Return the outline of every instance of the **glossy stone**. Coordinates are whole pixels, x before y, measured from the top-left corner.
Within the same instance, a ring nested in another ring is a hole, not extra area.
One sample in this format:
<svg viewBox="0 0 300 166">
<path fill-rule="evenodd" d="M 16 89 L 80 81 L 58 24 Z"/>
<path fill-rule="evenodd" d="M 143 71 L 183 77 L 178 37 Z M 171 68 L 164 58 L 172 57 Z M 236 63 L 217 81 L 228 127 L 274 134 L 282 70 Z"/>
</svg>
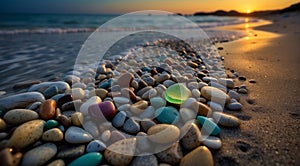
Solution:
<svg viewBox="0 0 300 166">
<path fill-rule="evenodd" d="M 44 141 L 53 142 L 57 142 L 62 141 L 64 136 L 63 133 L 60 129 L 56 128 L 52 128 L 52 129 L 45 131 L 42 136 L 42 140 Z"/>
<path fill-rule="evenodd" d="M 69 143 L 86 143 L 92 140 L 93 138 L 93 136 L 89 133 L 81 128 L 72 126 L 69 128 L 68 128 L 65 134 L 65 140 Z"/>
<path fill-rule="evenodd" d="M 59 125 L 58 121 L 54 120 L 48 120 L 47 122 L 46 120 L 45 126 L 44 126 L 46 130 L 49 129 L 56 127 Z"/>
<path fill-rule="evenodd" d="M 56 106 L 57 106 L 55 101 L 51 99 L 49 99 L 45 101 L 40 105 L 39 115 L 42 119 L 46 120 L 54 118 L 56 113 Z"/>
<path fill-rule="evenodd" d="M 189 89 L 185 86 L 182 84 L 177 83 L 175 84 L 174 84 L 169 87 L 168 88 L 165 93 L 165 98 L 168 102 L 176 104 L 181 104 L 185 102 L 191 95 L 191 93 Z"/>
<path fill-rule="evenodd" d="M 39 146 L 28 151 L 24 154 L 23 159 L 21 164 L 22 166 L 33 165 L 42 165 L 44 164 L 52 158 L 54 157 L 57 152 L 57 148 L 55 144 L 51 143 L 46 143 L 44 144 Z"/>
<path fill-rule="evenodd" d="M 112 122 L 113 126 L 118 127 L 122 127 L 125 122 L 126 118 L 126 112 L 122 111 L 120 111 L 120 112 L 116 114 L 116 115 L 112 120 Z"/>
<path fill-rule="evenodd" d="M 126 120 L 123 127 L 123 130 L 131 134 L 135 134 L 140 131 L 140 126 L 136 121 L 131 118 L 130 118 Z"/>
<path fill-rule="evenodd" d="M 104 117 L 109 120 L 110 120 L 117 114 L 116 109 L 114 105 L 111 101 L 105 101 L 98 104 L 91 105 L 88 110 L 89 114 L 92 118 L 99 119 L 103 118 Z"/>
<path fill-rule="evenodd" d="M 32 120 L 37 119 L 39 115 L 34 111 L 27 109 L 14 109 L 9 111 L 4 115 L 3 119 L 9 124 L 14 125 L 19 125 Z"/>
<path fill-rule="evenodd" d="M 224 105 L 224 103 L 228 103 L 230 100 L 230 98 L 226 93 L 219 89 L 214 87 L 209 86 L 205 86 L 201 88 L 201 95 L 205 97 L 207 99 L 212 101 L 213 102 L 220 103 L 218 104 Z"/>
<path fill-rule="evenodd" d="M 68 166 L 81 166 L 86 165 L 93 166 L 97 166 L 102 162 L 103 158 L 102 154 L 97 152 L 92 152 L 81 156 L 78 158 L 72 161 Z"/>
<path fill-rule="evenodd" d="M 197 119 L 201 126 L 202 126 L 201 131 L 202 134 L 207 135 L 219 135 L 220 131 L 220 128 L 212 121 L 205 117 L 201 116 L 197 116 Z"/>
<path fill-rule="evenodd" d="M 220 138 L 212 136 L 206 136 L 205 138 L 204 136 L 202 143 L 206 146 L 211 149 L 220 149 L 222 145 L 222 143 L 220 139 Z"/>
<path fill-rule="evenodd" d="M 183 132 L 185 133 L 181 140 L 181 142 L 184 148 L 189 150 L 193 149 L 197 147 L 201 144 L 201 140 L 202 138 L 201 133 L 197 125 L 193 123 L 188 123 L 181 129 L 183 134 Z"/>
<path fill-rule="evenodd" d="M 214 120 L 220 125 L 227 127 L 239 127 L 241 123 L 241 122 L 237 117 L 227 114 L 220 112 L 214 112 L 213 115 Z"/>
<path fill-rule="evenodd" d="M 147 138 L 153 142 L 162 144 L 166 144 L 176 142 L 180 135 L 180 131 L 177 126 L 165 124 L 158 124 L 154 126 L 153 126 L 148 129 L 147 134 L 150 136 Z"/>
<path fill-rule="evenodd" d="M 89 152 L 95 152 L 104 151 L 106 148 L 106 146 L 102 141 L 98 140 L 93 140 L 95 141 L 91 141 L 87 146 L 86 151 Z"/>
<path fill-rule="evenodd" d="M 213 158 L 211 153 L 208 148 L 204 146 L 201 146 L 197 148 L 190 152 L 182 158 L 181 163 L 180 161 L 180 166 L 190 166 L 199 165 L 201 162 L 201 165 L 209 166 L 213 166 L 214 164 Z"/>
<path fill-rule="evenodd" d="M 173 106 L 169 106 L 167 107 L 162 107 L 158 108 L 155 112 L 155 116 L 158 121 L 162 123 L 169 124 L 173 124 L 179 121 L 180 118 L 179 113 L 176 108 L 172 107 Z"/>
<path fill-rule="evenodd" d="M 159 159 L 163 162 L 168 163 L 173 165 L 179 163 L 181 159 L 183 156 L 183 154 L 179 143 L 177 142 L 175 143 L 167 149 L 163 151 L 156 154 Z"/>
</svg>

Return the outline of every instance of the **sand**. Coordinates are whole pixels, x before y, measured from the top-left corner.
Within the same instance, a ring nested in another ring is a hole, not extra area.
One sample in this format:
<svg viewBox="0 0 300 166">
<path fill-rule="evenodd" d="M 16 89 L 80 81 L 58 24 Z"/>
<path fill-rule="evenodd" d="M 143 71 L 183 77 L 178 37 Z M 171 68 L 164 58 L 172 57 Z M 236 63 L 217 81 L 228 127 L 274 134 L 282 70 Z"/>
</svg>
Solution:
<svg viewBox="0 0 300 166">
<path fill-rule="evenodd" d="M 240 112 L 229 112 L 244 120 L 239 130 L 226 130 L 222 133 L 221 138 L 223 142 L 223 146 L 220 151 L 215 152 L 215 161 L 216 165 L 298 165 L 300 162 L 300 137 L 300 99 L 299 95 L 300 91 L 300 21 L 300 12 L 275 15 L 262 18 L 273 22 L 263 22 L 259 27 L 251 28 L 258 24 L 245 24 L 236 26 L 224 27 L 221 29 L 234 30 L 243 30 L 248 32 L 249 36 L 245 38 L 231 42 L 218 44 L 224 48 L 220 53 L 225 59 L 224 63 L 226 67 L 236 70 L 239 74 L 247 77 L 246 84 L 249 90 L 249 95 L 244 95 L 241 101 L 245 108 Z M 251 84 L 247 81 L 254 78 L 258 83 Z M 246 101 L 250 99 L 256 103 L 250 104 Z"/>
</svg>

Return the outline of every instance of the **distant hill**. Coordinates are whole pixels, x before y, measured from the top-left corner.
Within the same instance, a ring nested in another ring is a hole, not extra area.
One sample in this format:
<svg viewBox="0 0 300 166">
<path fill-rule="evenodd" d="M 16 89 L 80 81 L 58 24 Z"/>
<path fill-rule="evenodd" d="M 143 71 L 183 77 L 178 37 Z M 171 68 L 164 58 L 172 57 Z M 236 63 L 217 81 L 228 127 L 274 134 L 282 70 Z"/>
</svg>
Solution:
<svg viewBox="0 0 300 166">
<path fill-rule="evenodd" d="M 296 3 L 286 8 L 278 10 L 273 10 L 259 11 L 255 11 L 249 14 L 247 13 L 241 13 L 237 11 L 233 10 L 229 11 L 219 10 L 212 12 L 197 12 L 193 15 L 196 16 L 204 16 L 208 15 L 219 16 L 263 16 L 275 14 L 280 14 L 289 12 L 300 11 L 300 3 Z"/>
</svg>

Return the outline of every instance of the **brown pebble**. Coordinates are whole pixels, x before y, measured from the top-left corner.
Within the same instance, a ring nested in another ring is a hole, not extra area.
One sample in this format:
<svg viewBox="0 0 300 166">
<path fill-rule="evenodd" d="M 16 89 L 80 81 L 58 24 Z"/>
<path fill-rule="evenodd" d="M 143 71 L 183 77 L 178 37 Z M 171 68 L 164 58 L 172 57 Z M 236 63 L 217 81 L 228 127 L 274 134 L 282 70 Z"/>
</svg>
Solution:
<svg viewBox="0 0 300 166">
<path fill-rule="evenodd" d="M 42 119 L 46 120 L 54 118 L 56 114 L 56 104 L 55 100 L 49 99 L 45 101 L 40 105 L 39 115 Z"/>
</svg>

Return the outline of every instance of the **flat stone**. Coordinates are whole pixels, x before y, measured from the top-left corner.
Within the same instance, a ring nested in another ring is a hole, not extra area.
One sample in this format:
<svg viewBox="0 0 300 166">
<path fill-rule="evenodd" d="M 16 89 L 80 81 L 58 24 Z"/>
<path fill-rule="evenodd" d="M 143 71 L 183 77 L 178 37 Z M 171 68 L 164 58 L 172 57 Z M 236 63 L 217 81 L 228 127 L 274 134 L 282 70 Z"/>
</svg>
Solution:
<svg viewBox="0 0 300 166">
<path fill-rule="evenodd" d="M 232 102 L 234 103 L 230 103 L 226 105 L 227 108 L 231 110 L 236 111 L 241 110 L 243 106 L 241 106 L 243 105 L 238 102 Z"/>
<path fill-rule="evenodd" d="M 88 153 L 91 152 L 97 152 L 104 151 L 106 148 L 106 146 L 102 141 L 98 140 L 93 140 L 95 141 L 91 141 L 87 146 L 86 150 Z"/>
<path fill-rule="evenodd" d="M 69 164 L 68 166 L 79 166 L 86 165 L 93 166 L 97 166 L 102 162 L 103 158 L 102 154 L 97 152 L 92 152 L 85 154 L 74 160 L 70 163 Z"/>
<path fill-rule="evenodd" d="M 66 142 L 71 143 L 85 143 L 90 142 L 93 138 L 93 136 L 89 133 L 81 128 L 72 126 L 69 128 L 68 128 L 65 134 L 65 138 Z"/>
<path fill-rule="evenodd" d="M 167 149 L 163 151 L 156 154 L 157 157 L 163 162 L 168 163 L 173 165 L 179 163 L 181 159 L 183 156 L 183 154 L 179 143 L 177 142 L 175 143 Z"/>
<path fill-rule="evenodd" d="M 157 109 L 161 107 L 162 107 L 166 106 L 166 102 L 165 99 L 164 99 L 160 97 L 152 97 L 154 98 L 150 98 L 150 100 L 151 106 L 152 106 Z"/>
<path fill-rule="evenodd" d="M 63 145 L 59 147 L 59 151 L 57 155 L 57 158 L 63 158 L 61 159 L 70 158 L 75 158 L 83 155 L 85 151 L 85 145 Z"/>
<path fill-rule="evenodd" d="M 219 81 L 219 83 L 229 88 L 233 89 L 235 85 L 234 84 L 233 80 L 231 79 L 224 78 L 220 78 Z"/>
<path fill-rule="evenodd" d="M 197 116 L 197 119 L 201 126 L 202 126 L 201 130 L 201 134 L 204 135 L 219 135 L 220 131 L 220 128 L 212 121 L 205 117 L 201 116 Z"/>
<path fill-rule="evenodd" d="M 62 141 L 64 136 L 62 131 L 60 129 L 56 128 L 51 128 L 53 129 L 48 130 L 43 133 L 42 138 L 43 141 L 52 142 L 57 142 Z"/>
<path fill-rule="evenodd" d="M 58 89 L 58 93 L 64 93 L 65 91 L 70 89 L 70 87 L 68 83 L 62 81 L 58 81 L 56 82 L 43 82 L 39 84 L 32 85 L 28 90 L 30 92 L 38 91 L 41 92 L 45 90 L 51 86 L 56 86 Z"/>
<path fill-rule="evenodd" d="M 209 166 L 213 166 L 214 164 L 213 158 L 211 152 L 210 153 L 209 149 L 204 146 L 199 146 L 199 147 L 190 152 L 186 155 L 184 156 L 180 162 L 180 166 L 190 166 L 199 165 L 200 162 L 201 164 L 202 165 Z"/>
<path fill-rule="evenodd" d="M 34 111 L 27 109 L 14 109 L 9 111 L 4 115 L 3 119 L 9 124 L 14 125 L 19 125 L 32 120 L 38 119 L 39 115 Z"/>
<path fill-rule="evenodd" d="M 25 108 L 32 103 L 37 102 L 41 102 L 45 101 L 45 100 L 44 96 L 41 93 L 37 92 L 25 92 L 27 93 L 23 93 L 6 97 L 0 99 L 0 104 L 2 108 L 5 111 L 11 110 L 17 108 Z"/>
<path fill-rule="evenodd" d="M 39 115 L 42 119 L 46 120 L 54 118 L 56 114 L 56 107 L 57 105 L 55 101 L 51 99 L 49 99 L 45 101 L 40 105 L 39 114 Z"/>
<path fill-rule="evenodd" d="M 227 127 L 239 127 L 241 123 L 241 122 L 237 117 L 227 114 L 220 112 L 214 112 L 213 115 L 213 119 L 220 125 Z"/>
<path fill-rule="evenodd" d="M 211 149 L 220 149 L 222 145 L 222 143 L 220 139 L 220 138 L 212 136 L 206 136 L 205 138 L 204 136 L 202 143 L 206 146 Z"/>
<path fill-rule="evenodd" d="M 123 127 L 123 130 L 131 134 L 135 134 L 139 132 L 140 130 L 140 126 L 136 121 L 131 118 L 130 118 L 126 120 Z"/>
<path fill-rule="evenodd" d="M 229 90 L 228 95 L 232 98 L 237 100 L 238 102 L 240 100 L 240 96 L 237 92 L 233 90 Z"/>
<path fill-rule="evenodd" d="M 158 162 L 156 157 L 154 156 L 156 155 L 149 155 L 145 156 L 138 156 L 134 158 L 131 164 L 131 166 L 158 166 Z"/>
<path fill-rule="evenodd" d="M 207 99 L 212 101 L 213 102 L 220 103 L 218 104 L 224 105 L 224 104 L 229 102 L 230 101 L 230 97 L 224 92 L 221 90 L 214 87 L 206 86 L 205 86 L 201 88 L 201 95 L 205 97 Z"/>
<path fill-rule="evenodd" d="M 158 108 L 155 112 L 155 116 L 157 120 L 161 123 L 168 124 L 173 124 L 179 121 L 180 118 L 179 113 L 176 108 L 172 107 L 173 106 L 169 106 L 167 107 L 162 107 Z"/>
<path fill-rule="evenodd" d="M 129 164 L 132 160 L 135 152 L 136 146 L 136 138 L 132 138 L 128 139 L 124 139 L 114 143 L 107 148 L 104 153 L 104 156 L 107 161 L 114 166 L 125 166 Z"/>
<path fill-rule="evenodd" d="M 112 122 L 113 126 L 118 127 L 122 127 L 125 122 L 126 118 L 126 112 L 122 111 L 120 111 L 120 112 L 116 114 L 116 115 L 112 120 Z"/>
<path fill-rule="evenodd" d="M 42 120 L 33 120 L 23 124 L 16 128 L 9 140 L 7 144 L 8 147 L 13 147 L 19 149 L 21 149 L 26 147 L 31 144 L 32 144 L 38 140 L 42 135 L 45 122 Z"/>
<path fill-rule="evenodd" d="M 130 87 L 131 84 L 134 78 L 133 74 L 129 73 L 124 73 L 124 74 L 120 76 L 117 80 L 118 85 L 123 88 L 127 88 Z"/>
<path fill-rule="evenodd" d="M 217 103 L 209 101 L 208 104 L 213 112 L 223 112 L 224 107 L 221 105 Z"/>
<path fill-rule="evenodd" d="M 57 152 L 57 148 L 55 144 L 51 143 L 46 143 L 44 144 L 39 146 L 28 151 L 24 154 L 23 159 L 21 164 L 22 166 L 33 165 L 43 165 L 49 161 L 50 159 L 54 157 Z"/>
<path fill-rule="evenodd" d="M 53 97 L 53 96 L 58 94 L 58 88 L 55 86 L 51 86 L 42 92 L 45 98 L 48 99 L 52 97 Z"/>
<path fill-rule="evenodd" d="M 164 74 L 160 74 L 156 79 L 156 82 L 160 83 L 164 83 L 163 82 L 170 79 L 170 75 L 165 73 Z"/>
<path fill-rule="evenodd" d="M 150 136 L 147 138 L 153 142 L 162 144 L 166 144 L 176 142 L 180 135 L 180 131 L 177 126 L 165 124 L 158 124 L 154 126 L 153 126 L 148 129 L 147 134 Z"/>
<path fill-rule="evenodd" d="M 181 129 L 183 134 L 184 132 L 185 134 L 181 140 L 182 146 L 186 149 L 190 150 L 195 148 L 199 146 L 201 144 L 201 140 L 202 138 L 201 133 L 197 125 L 193 123 L 188 123 Z"/>
</svg>

